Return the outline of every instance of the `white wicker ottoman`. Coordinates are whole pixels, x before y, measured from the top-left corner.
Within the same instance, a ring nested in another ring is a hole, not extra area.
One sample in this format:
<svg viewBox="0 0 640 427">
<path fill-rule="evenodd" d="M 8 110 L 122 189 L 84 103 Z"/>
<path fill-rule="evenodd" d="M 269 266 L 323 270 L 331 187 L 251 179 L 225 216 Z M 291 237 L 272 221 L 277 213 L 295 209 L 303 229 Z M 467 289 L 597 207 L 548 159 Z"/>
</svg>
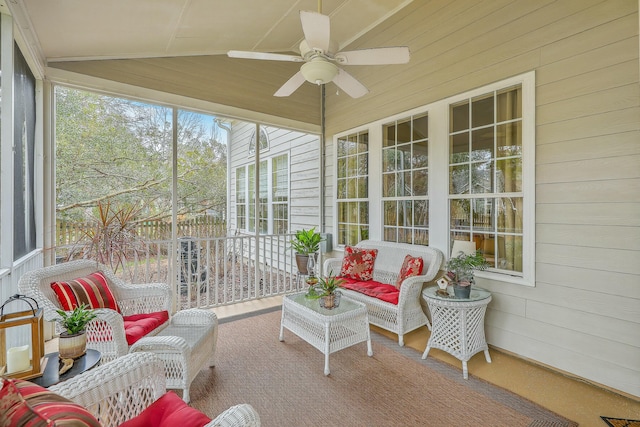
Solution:
<svg viewBox="0 0 640 427">
<path fill-rule="evenodd" d="M 155 336 L 142 338 L 131 346 L 130 352 L 142 351 L 155 353 L 163 360 L 165 367 L 166 389 L 183 389 L 183 400 L 188 403 L 190 402 L 189 390 L 191 382 L 207 362 L 210 367 L 215 366 L 215 357 L 218 321 L 216 315 L 211 311 L 200 309 L 181 310 L 172 317 L 170 325 Z"/>
<path fill-rule="evenodd" d="M 338 308 L 328 310 L 320 307 L 318 300 L 309 300 L 305 298 L 306 291 L 283 296 L 283 300 L 281 326 L 279 339 L 284 342 L 284 328 L 288 329 L 313 346 L 325 355 L 324 375 L 329 375 L 329 354 L 356 344 L 366 341 L 368 348 L 368 357 L 373 355 L 370 337 L 370 331 L 366 306 L 362 303 L 342 297 Z"/>
</svg>

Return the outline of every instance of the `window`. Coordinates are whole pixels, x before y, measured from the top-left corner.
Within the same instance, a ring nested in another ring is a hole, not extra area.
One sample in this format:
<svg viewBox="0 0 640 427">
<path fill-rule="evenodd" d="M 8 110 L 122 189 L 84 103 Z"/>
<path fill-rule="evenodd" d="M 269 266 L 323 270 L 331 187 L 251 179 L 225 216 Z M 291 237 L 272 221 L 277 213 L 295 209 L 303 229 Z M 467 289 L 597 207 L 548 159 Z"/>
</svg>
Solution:
<svg viewBox="0 0 640 427">
<path fill-rule="evenodd" d="M 523 247 L 522 126 L 522 87 L 518 86 L 488 93 L 450 105 L 449 183 L 450 217 L 450 229 L 451 241 L 456 240 L 474 241 L 478 249 L 482 251 L 493 269 L 522 274 L 523 270 L 522 255 Z"/>
<path fill-rule="evenodd" d="M 259 145 L 261 154 L 269 149 L 269 138 L 267 133 L 261 126 L 260 131 L 260 138 Z M 255 130 L 251 137 L 249 144 L 249 148 L 248 150 L 249 156 L 255 155 L 256 139 Z"/>
<path fill-rule="evenodd" d="M 365 238 L 428 245 L 438 248 L 449 258 L 454 240 L 473 241 L 491 264 L 491 268 L 477 273 L 478 277 L 519 284 L 535 285 L 535 86 L 534 73 L 530 72 L 377 121 L 359 129 L 336 135 L 336 199 L 335 232 L 338 245 L 352 245 Z"/>
<path fill-rule="evenodd" d="M 368 167 L 369 139 L 368 131 L 352 134 L 338 139 L 337 144 L 337 196 L 338 226 L 337 241 L 339 245 L 353 245 L 369 237 Z"/>
<path fill-rule="evenodd" d="M 246 229 L 247 202 L 246 197 L 247 197 L 246 192 L 246 179 L 247 179 L 245 167 L 241 167 L 236 169 L 236 224 L 237 228 L 242 230 Z"/>
<path fill-rule="evenodd" d="M 288 232 L 289 215 L 289 158 L 287 153 L 261 161 L 259 169 L 260 177 L 259 205 L 258 214 L 258 228 L 260 233 L 269 234 L 283 234 Z M 236 214 L 237 228 L 253 232 L 255 231 L 256 210 L 255 201 L 255 180 L 256 172 L 255 163 L 236 168 Z"/>
<path fill-rule="evenodd" d="M 399 242 L 428 245 L 428 201 L 427 197 L 428 187 L 428 117 L 425 113 L 417 116 L 412 116 L 383 125 L 382 134 L 382 167 L 383 227 L 383 237 L 385 241 Z"/>
</svg>

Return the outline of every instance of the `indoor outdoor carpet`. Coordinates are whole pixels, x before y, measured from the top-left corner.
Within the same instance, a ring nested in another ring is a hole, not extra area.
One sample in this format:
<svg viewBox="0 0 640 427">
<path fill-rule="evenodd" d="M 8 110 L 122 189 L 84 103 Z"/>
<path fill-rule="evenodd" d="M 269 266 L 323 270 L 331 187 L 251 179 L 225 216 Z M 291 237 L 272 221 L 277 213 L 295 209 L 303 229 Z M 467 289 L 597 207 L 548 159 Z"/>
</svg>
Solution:
<svg viewBox="0 0 640 427">
<path fill-rule="evenodd" d="M 634 420 L 617 418 L 601 416 L 602 420 L 610 427 L 640 427 L 640 420 Z"/>
<path fill-rule="evenodd" d="M 234 404 L 249 403 L 258 411 L 264 427 L 345 426 L 394 426 L 514 426 L 547 427 L 574 426 L 578 425 L 510 392 L 473 377 L 463 380 L 459 370 L 431 358 L 422 361 L 420 352 L 399 346 L 397 342 L 372 332 L 373 357 L 368 357 L 366 343 L 361 343 L 330 355 L 330 376 L 323 375 L 324 355 L 285 328 L 285 342 L 278 340 L 281 314 L 279 310 L 220 324 L 215 368 L 203 370 L 191 385 L 191 405 L 213 417 Z"/>
</svg>

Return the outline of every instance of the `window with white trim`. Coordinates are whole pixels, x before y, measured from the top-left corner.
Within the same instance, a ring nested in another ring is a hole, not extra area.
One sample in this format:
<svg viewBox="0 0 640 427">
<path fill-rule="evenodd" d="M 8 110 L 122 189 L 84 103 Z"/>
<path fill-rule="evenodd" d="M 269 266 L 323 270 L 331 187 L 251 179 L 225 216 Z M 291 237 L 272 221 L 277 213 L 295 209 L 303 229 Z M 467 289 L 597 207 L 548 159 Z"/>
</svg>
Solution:
<svg viewBox="0 0 640 427">
<path fill-rule="evenodd" d="M 428 245 L 428 117 L 425 113 L 405 118 L 383 125 L 382 134 L 382 181 L 383 213 L 383 239 L 387 241 Z"/>
<path fill-rule="evenodd" d="M 263 234 L 283 234 L 288 232 L 289 216 L 289 157 L 287 153 L 260 161 L 259 169 L 260 179 L 258 221 L 258 231 Z M 256 219 L 255 188 L 256 168 L 254 163 L 236 168 L 236 223 L 238 229 L 254 232 Z"/>
<path fill-rule="evenodd" d="M 337 234 L 337 244 L 342 245 L 353 245 L 369 237 L 368 167 L 369 141 L 369 132 L 358 132 L 339 138 L 337 142 L 337 204 L 338 215 Z"/>
<path fill-rule="evenodd" d="M 535 74 L 529 72 L 395 115 L 335 136 L 336 148 L 336 187 L 337 191 L 335 221 L 336 243 L 340 246 L 355 244 L 364 238 L 358 230 L 366 230 L 367 239 L 429 244 L 443 251 L 448 260 L 454 240 L 473 241 L 491 264 L 491 268 L 477 273 L 478 277 L 526 285 L 535 285 Z M 357 167 L 359 135 L 367 135 L 367 173 L 360 175 Z M 357 188 L 367 188 L 366 195 L 360 195 Z"/>
<path fill-rule="evenodd" d="M 449 154 L 449 174 L 450 230 L 451 240 L 475 241 L 477 249 L 481 250 L 493 269 L 510 273 L 523 274 L 523 236 L 522 135 L 522 86 L 517 86 L 487 93 L 460 101 L 450 105 Z"/>
</svg>

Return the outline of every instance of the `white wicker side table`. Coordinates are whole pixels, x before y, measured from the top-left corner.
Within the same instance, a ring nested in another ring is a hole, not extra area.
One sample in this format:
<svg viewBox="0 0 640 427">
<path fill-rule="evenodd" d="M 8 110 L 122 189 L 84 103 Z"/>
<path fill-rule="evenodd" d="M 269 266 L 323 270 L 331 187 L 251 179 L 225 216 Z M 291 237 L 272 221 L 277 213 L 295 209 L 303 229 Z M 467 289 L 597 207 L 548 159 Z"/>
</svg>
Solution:
<svg viewBox="0 0 640 427">
<path fill-rule="evenodd" d="M 217 336 L 218 318 L 212 311 L 200 309 L 188 309 L 177 312 L 171 319 L 170 325 L 154 336 L 142 338 L 131 346 L 130 353 L 139 351 L 155 353 L 165 364 L 166 389 L 182 389 L 184 402 L 190 403 L 189 391 L 191 382 L 199 372 L 207 363 L 209 367 L 214 367 Z"/>
<path fill-rule="evenodd" d="M 325 357 L 324 374 L 329 376 L 329 355 L 335 352 L 356 344 L 366 341 L 368 350 L 366 355 L 373 356 L 367 311 L 365 304 L 342 297 L 339 307 L 329 310 L 319 307 L 319 300 L 310 300 L 305 298 L 306 291 L 293 294 L 285 295 L 283 300 L 281 326 L 279 339 L 284 342 L 284 328 L 288 329 L 323 353 Z"/>
<path fill-rule="evenodd" d="M 431 348 L 442 349 L 462 361 L 463 373 L 463 378 L 468 380 L 468 370 L 467 363 L 470 358 L 478 352 L 483 351 L 487 362 L 492 363 L 485 337 L 484 322 L 486 308 L 492 298 L 490 292 L 476 287 L 472 288 L 470 298 L 466 299 L 457 299 L 452 296 L 441 296 L 437 294 L 438 286 L 423 289 L 422 296 L 426 301 L 431 313 L 432 323 L 431 335 L 421 359 L 426 359 Z"/>
</svg>

